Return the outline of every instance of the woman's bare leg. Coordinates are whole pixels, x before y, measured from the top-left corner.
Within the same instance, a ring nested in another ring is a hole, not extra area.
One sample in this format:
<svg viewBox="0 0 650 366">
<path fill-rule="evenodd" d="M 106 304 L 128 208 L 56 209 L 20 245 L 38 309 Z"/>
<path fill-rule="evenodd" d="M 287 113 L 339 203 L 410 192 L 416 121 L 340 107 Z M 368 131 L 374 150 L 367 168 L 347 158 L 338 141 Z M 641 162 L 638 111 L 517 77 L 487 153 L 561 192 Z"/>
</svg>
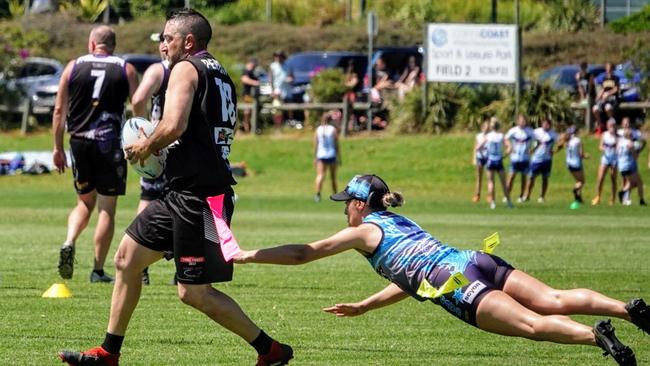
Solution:
<svg viewBox="0 0 650 366">
<path fill-rule="evenodd" d="M 589 289 L 580 289 L 558 290 L 551 287 L 522 271 L 514 270 L 506 281 L 503 291 L 525 307 L 537 313 L 547 315 L 555 314 L 560 315 L 567 315 L 576 314 L 610 316 L 628 320 L 631 320 L 625 308 L 625 303 L 611 298 Z"/>
<path fill-rule="evenodd" d="M 590 327 L 574 321 L 564 315 L 541 315 L 525 307 L 503 291 L 491 291 L 481 301 L 477 310 L 477 326 L 483 330 L 501 335 L 521 337 L 539 341 L 547 341 L 566 344 L 579 344 L 596 346 L 595 337 Z"/>
</svg>

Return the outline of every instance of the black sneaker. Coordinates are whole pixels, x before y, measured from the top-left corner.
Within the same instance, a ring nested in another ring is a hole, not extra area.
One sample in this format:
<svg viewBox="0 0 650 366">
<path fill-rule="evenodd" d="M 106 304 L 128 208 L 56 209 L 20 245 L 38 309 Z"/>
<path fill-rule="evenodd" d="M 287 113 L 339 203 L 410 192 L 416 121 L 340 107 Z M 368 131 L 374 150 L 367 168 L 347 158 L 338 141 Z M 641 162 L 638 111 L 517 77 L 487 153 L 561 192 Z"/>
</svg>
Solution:
<svg viewBox="0 0 650 366">
<path fill-rule="evenodd" d="M 625 309 L 626 309 L 631 318 L 632 323 L 639 327 L 642 331 L 650 335 L 650 307 L 643 301 L 645 300 L 638 298 L 640 299 L 634 299 L 630 301 L 625 305 Z"/>
<path fill-rule="evenodd" d="M 641 199 L 639 202 L 640 205 L 643 206 L 647 206 L 647 204 L 645 200 Z"/>
<path fill-rule="evenodd" d="M 611 324 L 611 320 L 605 320 L 607 321 L 602 320 L 597 322 L 594 327 L 593 332 L 595 336 L 597 345 L 604 350 L 603 356 L 611 355 L 620 366 L 637 366 L 635 355 L 631 348 L 627 347 L 618 340 L 614 333 L 614 328 Z"/>
<path fill-rule="evenodd" d="M 105 273 L 100 274 L 94 271 L 92 271 L 90 275 L 90 282 L 93 283 L 114 283 L 114 278 L 111 276 Z"/>
<path fill-rule="evenodd" d="M 74 267 L 75 247 L 71 245 L 63 245 L 60 250 L 60 256 L 59 260 L 58 269 L 61 278 L 66 279 L 71 279 L 73 275 Z"/>
<path fill-rule="evenodd" d="M 621 203 L 622 204 L 624 199 L 625 191 L 619 191 L 618 194 L 619 203 Z"/>
<path fill-rule="evenodd" d="M 143 285 L 150 285 L 150 278 L 148 272 L 148 267 L 144 269 L 142 273 L 142 281 Z"/>
</svg>

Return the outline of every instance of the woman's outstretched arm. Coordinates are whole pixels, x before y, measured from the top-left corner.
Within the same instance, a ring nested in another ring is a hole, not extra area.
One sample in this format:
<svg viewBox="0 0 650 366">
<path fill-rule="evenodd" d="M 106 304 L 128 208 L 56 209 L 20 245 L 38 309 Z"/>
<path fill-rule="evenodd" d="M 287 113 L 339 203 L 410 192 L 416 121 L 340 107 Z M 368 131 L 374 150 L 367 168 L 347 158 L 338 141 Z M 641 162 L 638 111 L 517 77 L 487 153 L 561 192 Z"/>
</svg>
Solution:
<svg viewBox="0 0 650 366">
<path fill-rule="evenodd" d="M 356 316 L 361 315 L 371 310 L 390 305 L 409 297 L 409 295 L 403 292 L 396 284 L 392 283 L 380 291 L 361 301 L 356 303 L 337 304 L 331 307 L 324 308 L 323 311 L 328 312 L 340 317 L 349 316 Z"/>
<path fill-rule="evenodd" d="M 293 265 L 302 264 L 339 253 L 351 249 L 355 249 L 367 253 L 371 253 L 375 248 L 381 237 L 381 230 L 373 225 L 368 224 L 357 227 L 350 227 L 340 231 L 332 236 L 328 238 L 307 244 L 291 244 L 263 249 L 247 251 L 242 251 L 238 256 L 234 258 L 234 263 L 265 263 L 270 264 Z"/>
</svg>

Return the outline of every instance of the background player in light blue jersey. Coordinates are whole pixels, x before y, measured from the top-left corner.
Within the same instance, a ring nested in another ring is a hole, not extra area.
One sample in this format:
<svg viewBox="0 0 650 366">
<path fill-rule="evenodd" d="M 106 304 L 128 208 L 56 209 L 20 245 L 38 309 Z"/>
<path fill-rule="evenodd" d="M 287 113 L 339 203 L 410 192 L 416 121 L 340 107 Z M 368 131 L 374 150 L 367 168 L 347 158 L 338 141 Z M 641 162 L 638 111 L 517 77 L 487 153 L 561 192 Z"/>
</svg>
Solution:
<svg viewBox="0 0 650 366">
<path fill-rule="evenodd" d="M 585 181 L 583 165 L 583 159 L 589 158 L 588 157 L 585 152 L 581 140 L 578 136 L 578 130 L 576 126 L 570 126 L 560 140 L 558 144 L 558 150 L 564 147 L 566 148 L 566 159 L 565 159 L 567 168 L 575 180 L 575 184 L 573 190 L 574 199 L 576 202 L 583 203 L 582 195 L 582 191 Z"/>
<path fill-rule="evenodd" d="M 634 153 L 635 153 L 636 160 L 641 152 L 646 146 L 646 142 L 642 132 L 639 129 L 635 128 L 631 122 L 630 118 L 626 116 L 622 118 L 621 123 L 621 128 L 617 132 L 617 137 L 622 138 L 626 128 L 630 128 L 630 139 L 632 140 Z M 644 184 L 641 175 L 637 173 L 636 187 L 638 191 L 640 205 L 645 206 L 647 205 L 644 198 Z M 627 175 L 622 175 L 623 185 L 624 187 L 627 183 Z M 628 193 L 628 201 L 629 199 L 629 191 Z"/>
<path fill-rule="evenodd" d="M 626 304 L 588 289 L 559 290 L 550 287 L 539 280 L 512 266 L 498 256 L 470 250 L 460 250 L 440 242 L 410 219 L 388 211 L 387 207 L 397 207 L 403 204 L 402 193 L 391 192 L 385 182 L 376 175 L 354 176 L 343 191 L 331 196 L 332 201 L 344 201 L 348 227 L 327 238 L 303 245 L 295 244 L 243 252 L 234 260 L 238 263 L 264 263 L 293 265 L 305 263 L 353 249 L 365 256 L 376 273 L 390 281 L 387 287 L 362 301 L 351 303 L 340 303 L 322 310 L 340 316 L 357 316 L 371 310 L 395 303 L 410 296 L 420 301 L 431 300 L 464 322 L 486 331 L 498 334 L 559 343 L 599 346 L 614 357 L 620 365 L 637 365 L 632 350 L 617 339 L 610 321 L 598 321 L 594 329 L 572 320 L 565 315 L 580 314 L 607 316 L 629 320 L 646 331 L 650 331 L 650 308 L 639 298 Z M 452 276 L 460 272 L 468 279 L 470 283 L 437 298 L 423 294 L 419 289 L 425 280 L 438 289 Z"/>
<path fill-rule="evenodd" d="M 605 176 L 608 170 L 610 172 L 612 191 L 609 204 L 613 205 L 615 201 L 617 186 L 617 166 L 616 147 L 617 143 L 616 126 L 616 119 L 610 118 L 607 122 L 606 126 L 607 130 L 601 134 L 599 149 L 602 153 L 597 178 L 597 191 L 596 195 L 592 200 L 592 205 L 596 205 L 600 204 L 603 185 Z"/>
<path fill-rule="evenodd" d="M 487 181 L 488 199 L 490 209 L 495 209 L 496 207 L 494 174 L 497 174 L 503 190 L 504 198 L 506 201 L 509 208 L 512 208 L 512 205 L 507 187 L 505 181 L 505 175 L 503 165 L 503 151 L 504 137 L 500 131 L 500 123 L 496 117 L 492 117 L 489 126 L 489 131 L 486 135 L 482 145 L 478 148 L 485 148 L 487 152 L 487 160 L 486 164 L 488 183 Z"/>
<path fill-rule="evenodd" d="M 523 202 L 526 185 L 526 174 L 528 173 L 530 160 L 530 150 L 534 139 L 533 134 L 533 130 L 527 126 L 527 119 L 523 114 L 519 114 L 517 118 L 516 126 L 513 127 L 505 134 L 506 154 L 510 156 L 510 162 L 509 173 L 506 186 L 511 195 L 515 177 L 519 173 L 521 177 L 521 188 L 517 202 Z"/>
<path fill-rule="evenodd" d="M 551 172 L 553 155 L 557 138 L 557 134 L 551 128 L 551 122 L 548 118 L 544 118 L 540 127 L 534 130 L 535 147 L 533 149 L 529 174 L 529 179 L 525 195 L 524 200 L 529 200 L 534 186 L 536 177 L 542 175 L 542 188 L 538 202 L 543 204 L 548 189 L 549 179 Z"/>
<path fill-rule="evenodd" d="M 639 185 L 639 178 L 637 164 L 637 153 L 634 147 L 632 132 L 632 130 L 629 126 L 624 128 L 622 136 L 618 138 L 616 151 L 617 155 L 617 165 L 620 172 L 624 179 L 624 183 L 621 191 L 618 192 L 619 202 L 625 205 L 631 205 L 630 195 L 630 191 Z M 643 197 L 641 197 L 642 203 L 643 201 Z"/>
<path fill-rule="evenodd" d="M 487 146 L 485 143 L 489 125 L 489 120 L 486 119 L 480 126 L 480 132 L 476 135 L 475 140 L 472 157 L 472 162 L 475 167 L 476 178 L 475 193 L 472 199 L 475 203 L 480 201 L 483 174 L 484 168 L 487 163 Z"/>
</svg>

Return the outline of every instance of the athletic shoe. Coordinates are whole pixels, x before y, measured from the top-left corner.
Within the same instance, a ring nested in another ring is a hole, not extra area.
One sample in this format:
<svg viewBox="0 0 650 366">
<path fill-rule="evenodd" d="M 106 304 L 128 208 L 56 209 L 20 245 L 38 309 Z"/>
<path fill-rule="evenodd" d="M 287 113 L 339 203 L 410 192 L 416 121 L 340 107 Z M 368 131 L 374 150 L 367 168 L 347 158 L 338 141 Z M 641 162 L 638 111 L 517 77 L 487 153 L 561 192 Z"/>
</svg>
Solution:
<svg viewBox="0 0 650 366">
<path fill-rule="evenodd" d="M 591 205 L 596 206 L 594 205 L 599 205 L 600 203 L 600 198 L 601 197 L 597 196 L 593 198 L 591 202 Z"/>
<path fill-rule="evenodd" d="M 509 200 L 507 202 L 507 207 L 511 209 L 515 207 L 514 206 L 513 203 Z"/>
<path fill-rule="evenodd" d="M 114 282 L 114 278 L 104 273 L 103 275 L 99 275 L 99 274 L 93 271 L 92 271 L 90 275 L 90 282 L 93 283 L 112 283 Z"/>
<path fill-rule="evenodd" d="M 618 194 L 619 203 L 623 204 L 624 198 L 625 191 L 619 191 Z"/>
<path fill-rule="evenodd" d="M 611 319 L 606 321 L 598 321 L 595 325 L 593 330 L 596 340 L 597 345 L 604 350 L 603 356 L 610 354 L 620 366 L 635 366 L 637 365 L 634 353 L 631 349 L 620 342 L 614 333 L 614 328 L 611 324 Z"/>
<path fill-rule="evenodd" d="M 634 299 L 629 302 L 625 305 L 625 309 L 626 309 L 631 318 L 632 323 L 639 327 L 642 331 L 650 335 L 650 307 L 643 301 L 645 300 L 638 298 L 640 299 Z"/>
<path fill-rule="evenodd" d="M 321 197 L 320 193 L 317 193 L 314 197 L 314 201 L 317 203 L 319 203 L 321 201 Z"/>
<path fill-rule="evenodd" d="M 517 198 L 517 202 L 519 203 L 523 203 L 524 202 L 524 198 L 520 196 L 520 197 Z"/>
<path fill-rule="evenodd" d="M 58 355 L 62 362 L 64 362 L 72 366 L 119 366 L 119 358 L 120 354 L 113 354 L 109 353 L 99 346 L 84 352 L 65 351 L 61 351 Z"/>
<path fill-rule="evenodd" d="M 273 341 L 271 347 L 270 351 L 266 354 L 258 356 L 257 362 L 256 366 L 276 366 L 287 365 L 293 357 L 293 352 L 292 348 L 288 345 Z"/>
<path fill-rule="evenodd" d="M 646 204 L 645 200 L 641 199 L 639 202 L 640 205 L 643 206 L 647 206 L 647 202 Z"/>
<path fill-rule="evenodd" d="M 60 256 L 59 260 L 58 269 L 61 278 L 66 279 L 71 279 L 73 275 L 74 267 L 75 247 L 71 245 L 64 244 L 60 250 Z"/>
<path fill-rule="evenodd" d="M 502 200 L 503 203 L 507 203 L 508 199 L 505 197 L 503 197 Z"/>
<path fill-rule="evenodd" d="M 148 272 L 148 267 L 144 269 L 142 273 L 142 283 L 145 285 L 150 285 L 150 278 Z"/>
<path fill-rule="evenodd" d="M 545 201 L 544 197 L 539 197 L 537 201 L 537 202 L 541 204 L 545 202 Z"/>
<path fill-rule="evenodd" d="M 472 202 L 476 203 L 480 201 L 480 195 L 474 195 L 472 199 Z"/>
<path fill-rule="evenodd" d="M 489 204 L 489 208 L 492 210 L 494 210 L 496 207 L 496 203 L 493 201 L 492 200 Z"/>
</svg>

